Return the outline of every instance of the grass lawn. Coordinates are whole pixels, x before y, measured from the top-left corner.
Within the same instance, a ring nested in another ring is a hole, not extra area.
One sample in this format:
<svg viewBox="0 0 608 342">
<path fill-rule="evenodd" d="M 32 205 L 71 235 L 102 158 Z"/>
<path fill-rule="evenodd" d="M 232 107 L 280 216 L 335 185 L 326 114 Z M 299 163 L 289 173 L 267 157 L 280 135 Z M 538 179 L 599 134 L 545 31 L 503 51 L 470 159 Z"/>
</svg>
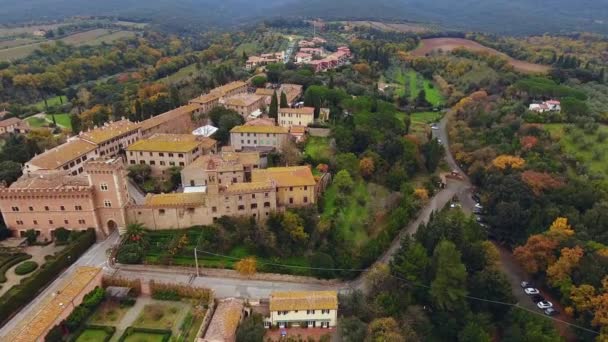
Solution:
<svg viewBox="0 0 608 342">
<path fill-rule="evenodd" d="M 91 342 L 104 341 L 108 336 L 109 338 L 109 334 L 107 331 L 100 329 L 86 329 L 80 334 L 76 340 L 76 342 Z"/>
<path fill-rule="evenodd" d="M 93 314 L 89 320 L 89 324 L 109 326 L 114 325 L 120 322 L 126 313 L 130 308 L 128 307 L 121 308 L 119 304 L 115 302 L 105 300 Z"/>
<path fill-rule="evenodd" d="M 416 71 L 409 69 L 405 72 L 402 68 L 394 67 L 389 73 L 387 82 L 394 82 L 396 92 L 398 96 L 402 96 L 407 93 L 410 100 L 414 100 L 417 97 L 420 90 L 425 89 L 426 100 L 435 107 L 444 103 L 444 99 L 438 88 L 436 88 L 431 80 L 425 79 L 419 74 Z"/>
<path fill-rule="evenodd" d="M 241 56 L 244 52 L 249 56 L 257 53 L 259 46 L 257 43 L 251 42 L 247 42 L 249 43 L 244 43 L 239 45 L 235 50 L 235 52 L 237 56 Z"/>
<path fill-rule="evenodd" d="M 61 113 L 63 114 L 54 114 L 55 120 L 58 125 L 71 129 L 71 122 L 69 114 L 65 113 Z M 47 114 L 45 118 L 51 122 L 53 121 L 52 116 L 51 114 Z"/>
<path fill-rule="evenodd" d="M 564 129 L 566 125 L 560 124 L 545 124 L 544 127 L 554 137 L 558 137 L 563 150 L 567 154 L 574 156 L 580 162 L 586 166 L 590 172 L 600 175 L 605 175 L 608 171 L 608 152 L 606 149 L 606 143 L 597 138 L 600 134 L 608 136 L 608 125 L 600 125 L 599 129 L 593 133 L 587 133 L 580 129 L 573 126 L 571 131 L 567 133 Z"/>
<path fill-rule="evenodd" d="M 353 193 L 346 197 L 343 204 L 339 203 L 337 188 L 333 185 L 328 188 L 324 195 L 324 208 L 322 218 L 334 219 L 338 230 L 343 239 L 352 242 L 355 247 L 360 248 L 372 237 L 376 235 L 382 228 L 382 224 L 375 219 L 372 215 L 381 211 L 389 194 L 388 190 L 375 184 L 357 181 Z"/>
<path fill-rule="evenodd" d="M 444 99 L 439 90 L 431 81 L 425 79 L 424 82 L 425 97 L 427 101 L 433 105 L 433 107 L 436 107 L 444 103 Z"/>
<path fill-rule="evenodd" d="M 412 123 L 419 123 L 428 124 L 439 121 L 441 118 L 443 114 L 440 112 L 419 112 L 417 113 L 410 114 Z"/>
<path fill-rule="evenodd" d="M 165 335 L 163 334 L 148 333 L 140 332 L 135 332 L 128 336 L 123 340 L 126 342 L 163 342 L 164 340 Z"/>
<path fill-rule="evenodd" d="M 307 139 L 305 148 L 304 153 L 312 158 L 316 163 L 323 162 L 328 163 L 334 153 L 329 143 L 329 138 L 325 137 L 315 137 L 311 136 Z"/>
<path fill-rule="evenodd" d="M 190 65 L 189 65 L 180 69 L 174 73 L 160 80 L 164 83 L 169 84 L 170 84 L 178 82 L 184 79 L 196 74 L 197 72 L 196 65 L 195 63 Z"/>
<path fill-rule="evenodd" d="M 172 330 L 174 325 L 182 324 L 178 320 L 181 311 L 185 309 L 184 306 L 179 303 L 156 303 L 152 304 L 149 304 L 145 306 L 133 325 L 133 327 L 155 329 L 165 329 Z"/>
<path fill-rule="evenodd" d="M 37 128 L 46 126 L 48 123 L 45 119 L 31 116 L 31 117 L 26 118 L 25 121 L 31 126 L 29 127 Z"/>
<path fill-rule="evenodd" d="M 54 96 L 56 97 L 51 97 L 47 99 L 47 103 L 49 107 L 52 106 L 60 105 L 62 99 L 64 104 L 67 102 L 67 98 L 64 96 Z M 45 109 L 45 105 L 44 100 L 33 105 L 37 108 L 36 109 L 40 111 L 44 111 Z"/>
</svg>

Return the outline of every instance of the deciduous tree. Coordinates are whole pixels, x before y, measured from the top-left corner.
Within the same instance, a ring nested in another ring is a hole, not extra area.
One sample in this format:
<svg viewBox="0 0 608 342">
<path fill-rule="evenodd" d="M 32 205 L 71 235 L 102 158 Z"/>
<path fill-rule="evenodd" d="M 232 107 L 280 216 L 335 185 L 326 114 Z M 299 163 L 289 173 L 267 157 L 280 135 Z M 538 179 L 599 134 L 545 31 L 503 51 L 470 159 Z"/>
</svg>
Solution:
<svg viewBox="0 0 608 342">
<path fill-rule="evenodd" d="M 246 276 L 250 276 L 254 275 L 257 271 L 257 261 L 255 257 L 248 257 L 243 259 L 242 259 L 235 263 L 235 270 L 240 274 Z"/>
<path fill-rule="evenodd" d="M 558 245 L 557 241 L 545 235 L 536 234 L 531 236 L 528 239 L 525 245 L 515 248 L 513 255 L 516 259 L 528 273 L 536 274 L 537 273 L 545 270 L 556 260 L 555 251 Z"/>
</svg>

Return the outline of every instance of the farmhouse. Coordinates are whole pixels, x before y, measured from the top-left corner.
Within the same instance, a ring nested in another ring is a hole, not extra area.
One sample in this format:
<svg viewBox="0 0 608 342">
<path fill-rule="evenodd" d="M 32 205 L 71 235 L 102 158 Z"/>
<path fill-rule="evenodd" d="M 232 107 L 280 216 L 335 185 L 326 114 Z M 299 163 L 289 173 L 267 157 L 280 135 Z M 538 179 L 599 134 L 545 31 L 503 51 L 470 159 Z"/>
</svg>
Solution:
<svg viewBox="0 0 608 342">
<path fill-rule="evenodd" d="M 309 62 L 312 61 L 312 54 L 300 51 L 300 52 L 297 53 L 295 57 L 295 63 L 298 64 L 304 64 Z"/>
<path fill-rule="evenodd" d="M 130 145 L 126 150 L 127 164 L 132 165 L 141 164 L 150 166 L 153 174 L 158 175 L 163 174 L 168 168 L 176 166 L 183 167 L 190 164 L 199 157 L 206 154 L 215 153 L 217 145 L 216 141 L 212 139 L 188 134 L 155 134 L 149 138 L 140 140 Z"/>
<path fill-rule="evenodd" d="M 549 111 L 557 111 L 557 112 L 561 111 L 561 105 L 560 101 L 556 100 L 548 100 L 550 101 L 546 101 L 539 103 L 533 103 L 529 105 L 529 110 L 541 113 Z"/>
<path fill-rule="evenodd" d="M 263 54 L 259 56 L 250 56 L 246 62 L 246 69 L 250 69 L 255 68 L 259 66 L 264 66 L 269 64 L 283 62 L 285 57 L 285 53 L 281 51 L 281 52 Z"/>
<path fill-rule="evenodd" d="M 29 131 L 29 127 L 27 123 L 19 118 L 13 117 L 0 121 L 0 134 L 13 133 L 26 133 Z"/>
<path fill-rule="evenodd" d="M 269 325 L 282 328 L 295 327 L 306 327 L 311 328 L 316 327 L 327 328 L 331 328 L 335 327 L 337 322 L 338 298 L 336 291 L 287 291 L 285 292 L 275 292 L 271 294 L 269 301 L 269 306 L 270 316 L 266 321 Z"/>
</svg>

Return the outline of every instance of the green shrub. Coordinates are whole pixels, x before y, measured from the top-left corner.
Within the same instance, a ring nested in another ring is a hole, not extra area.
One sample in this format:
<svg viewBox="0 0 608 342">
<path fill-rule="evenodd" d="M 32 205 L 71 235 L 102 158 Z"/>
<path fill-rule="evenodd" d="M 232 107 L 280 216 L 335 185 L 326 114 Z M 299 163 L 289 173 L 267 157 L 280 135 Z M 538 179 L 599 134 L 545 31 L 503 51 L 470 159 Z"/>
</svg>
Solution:
<svg viewBox="0 0 608 342">
<path fill-rule="evenodd" d="M 153 299 L 162 300 L 180 301 L 180 297 L 176 290 L 158 290 L 153 293 L 152 296 Z"/>
<path fill-rule="evenodd" d="M 123 334 L 119 339 L 118 342 L 123 342 L 126 338 L 135 333 L 147 333 L 154 334 L 163 335 L 163 337 L 162 341 L 164 342 L 168 341 L 171 337 L 172 331 L 170 330 L 153 329 L 128 327 Z"/>
<path fill-rule="evenodd" d="M 105 289 L 101 287 L 96 287 L 95 289 L 86 295 L 83 299 L 82 305 L 90 309 L 94 309 L 95 308 L 102 302 L 105 297 Z"/>
<path fill-rule="evenodd" d="M 123 307 L 130 307 L 134 306 L 136 302 L 136 298 L 131 297 L 127 297 L 120 300 L 120 306 Z"/>
<path fill-rule="evenodd" d="M 22 253 L 24 254 L 18 254 L 14 256 L 4 264 L 0 267 L 0 283 L 3 283 L 7 281 L 7 279 L 5 275 L 6 271 L 15 265 L 21 262 L 32 258 L 32 256 L 27 254 Z"/>
<path fill-rule="evenodd" d="M 37 263 L 33 261 L 27 261 L 18 265 L 14 270 L 17 275 L 23 275 L 28 274 L 32 272 L 38 268 L 38 263 Z"/>
<path fill-rule="evenodd" d="M 138 244 L 127 244 L 122 246 L 121 246 L 119 251 L 117 255 L 117 262 L 125 264 L 140 264 L 144 255 L 144 251 L 142 246 Z"/>
</svg>

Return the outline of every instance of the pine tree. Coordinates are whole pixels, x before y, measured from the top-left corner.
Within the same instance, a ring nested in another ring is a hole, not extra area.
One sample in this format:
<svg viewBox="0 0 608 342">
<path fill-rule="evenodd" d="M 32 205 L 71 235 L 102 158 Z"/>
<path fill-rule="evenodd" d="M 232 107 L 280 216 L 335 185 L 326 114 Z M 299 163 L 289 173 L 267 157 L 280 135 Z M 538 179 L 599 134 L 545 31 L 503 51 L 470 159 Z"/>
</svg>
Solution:
<svg viewBox="0 0 608 342">
<path fill-rule="evenodd" d="M 79 115 L 75 114 L 71 114 L 73 115 L 70 115 L 70 120 L 72 128 L 72 133 L 74 134 L 78 134 L 82 129 L 82 123 L 80 118 Z"/>
<path fill-rule="evenodd" d="M 268 111 L 269 117 L 272 118 L 277 119 L 278 117 L 278 100 L 276 92 L 274 92 L 271 99 L 270 107 Z"/>
<path fill-rule="evenodd" d="M 280 105 L 281 108 L 288 108 L 289 106 L 285 92 L 281 92 Z"/>
</svg>

